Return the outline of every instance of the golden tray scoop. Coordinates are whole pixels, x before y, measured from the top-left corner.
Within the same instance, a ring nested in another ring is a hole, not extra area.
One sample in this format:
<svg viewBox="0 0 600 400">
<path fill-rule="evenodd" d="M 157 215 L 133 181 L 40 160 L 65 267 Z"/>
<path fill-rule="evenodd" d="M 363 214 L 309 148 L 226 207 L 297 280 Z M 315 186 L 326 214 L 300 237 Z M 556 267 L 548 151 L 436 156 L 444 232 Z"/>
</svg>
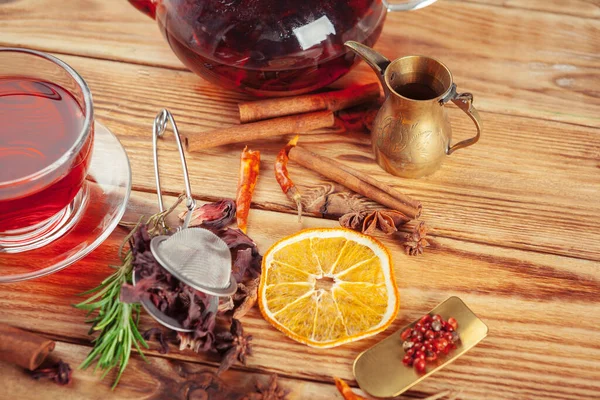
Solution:
<svg viewBox="0 0 600 400">
<path fill-rule="evenodd" d="M 396 397 L 430 375 L 450 363 L 473 347 L 487 336 L 488 328 L 466 305 L 459 297 L 450 297 L 432 310 L 429 315 L 439 314 L 445 319 L 453 317 L 458 321 L 458 327 L 457 332 L 461 338 L 457 344 L 457 348 L 449 353 L 439 364 L 428 364 L 426 374 L 417 374 L 413 368 L 405 366 L 402 362 L 405 353 L 402 346 L 401 332 L 408 328 L 412 328 L 420 318 L 412 322 L 382 341 L 359 355 L 354 362 L 353 372 L 357 382 L 361 389 L 372 396 L 379 397 Z"/>
</svg>

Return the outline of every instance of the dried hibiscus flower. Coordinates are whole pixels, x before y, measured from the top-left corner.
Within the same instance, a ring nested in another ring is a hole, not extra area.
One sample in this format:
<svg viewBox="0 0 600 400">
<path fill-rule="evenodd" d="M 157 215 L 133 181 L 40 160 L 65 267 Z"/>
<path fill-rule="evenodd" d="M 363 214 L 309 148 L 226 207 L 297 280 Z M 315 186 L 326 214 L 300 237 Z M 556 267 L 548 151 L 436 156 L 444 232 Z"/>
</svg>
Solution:
<svg viewBox="0 0 600 400">
<path fill-rule="evenodd" d="M 213 232 L 225 242 L 232 251 L 236 251 L 234 259 L 233 269 L 232 273 L 238 282 L 242 281 L 245 275 L 254 278 L 260 275 L 261 271 L 262 257 L 258 251 L 256 243 L 249 237 L 239 229 L 227 228 L 221 231 Z"/>
<path fill-rule="evenodd" d="M 256 248 L 255 242 L 246 234 L 239 229 L 227 228 L 219 231 L 213 231 L 216 235 L 220 237 L 226 243 L 230 249 L 237 249 L 241 247 L 246 248 Z"/>
<path fill-rule="evenodd" d="M 215 348 L 223 357 L 217 373 L 217 376 L 226 371 L 234 364 L 236 360 L 240 361 L 243 365 L 246 365 L 246 356 L 252 355 L 252 347 L 250 343 L 253 338 L 251 335 L 245 335 L 241 322 L 234 318 L 229 331 L 217 334 L 217 342 Z"/>
<path fill-rule="evenodd" d="M 254 271 L 252 271 L 254 261 L 253 248 L 247 248 L 245 249 L 241 249 L 236 251 L 235 259 L 233 263 L 232 274 L 237 282 L 241 282 L 247 274 L 254 275 Z"/>
<path fill-rule="evenodd" d="M 202 317 L 201 322 L 197 324 L 193 332 L 188 333 L 178 332 L 178 338 L 180 343 L 179 348 L 181 350 L 189 349 L 195 352 L 206 352 L 215 350 L 215 339 L 216 315 L 213 313 L 208 313 Z"/>
<path fill-rule="evenodd" d="M 160 266 L 154 257 L 149 247 L 150 239 L 145 225 L 141 225 L 132 238 L 131 242 L 133 271 L 139 278 L 135 286 L 126 283 L 122 285 L 120 295 L 121 302 L 126 303 L 140 302 L 143 298 L 147 298 L 164 314 L 177 320 L 184 328 L 200 330 L 202 337 L 206 336 L 205 328 L 207 320 L 214 319 L 208 311 L 209 301 L 207 295 L 184 284 Z M 214 336 L 208 339 L 210 343 L 209 347 L 212 343 Z"/>
<path fill-rule="evenodd" d="M 230 199 L 225 199 L 212 203 L 207 203 L 193 211 L 189 226 L 192 227 L 200 226 L 205 228 L 218 230 L 226 227 L 232 223 L 236 215 L 236 205 L 234 201 Z M 179 220 L 184 221 L 188 212 L 187 210 L 179 214 Z"/>
<path fill-rule="evenodd" d="M 132 266 L 137 279 L 135 286 L 126 283 L 121 286 L 121 301 L 126 302 L 137 302 L 148 298 L 162 312 L 175 319 L 184 327 L 194 331 L 188 333 L 174 332 L 169 330 L 167 335 L 157 328 L 151 329 L 145 333 L 144 337 L 157 339 L 161 346 L 161 352 L 168 351 L 168 342 L 178 340 L 180 350 L 190 349 L 196 352 L 214 351 L 221 354 L 222 361 L 219 373 L 226 371 L 237 360 L 245 364 L 247 356 L 252 353 L 250 342 L 253 337 L 244 334 L 242 326 L 238 319 L 234 318 L 229 331 L 218 333 L 216 314 L 208 311 L 208 299 L 206 295 L 188 286 L 174 277 L 157 262 L 150 249 L 150 236 L 146 226 L 142 225 L 133 235 L 130 243 L 132 251 Z M 238 292 L 218 311 L 223 312 L 233 308 L 235 317 L 242 317 L 256 302 L 262 258 L 254 241 L 239 229 L 234 229 L 223 227 L 232 221 L 235 215 L 235 208 L 232 201 L 224 201 L 207 205 L 201 214 L 196 215 L 198 225 L 210 230 L 225 241 L 233 255 L 232 273 L 238 283 Z M 223 218 L 218 218 L 219 211 Z"/>
</svg>

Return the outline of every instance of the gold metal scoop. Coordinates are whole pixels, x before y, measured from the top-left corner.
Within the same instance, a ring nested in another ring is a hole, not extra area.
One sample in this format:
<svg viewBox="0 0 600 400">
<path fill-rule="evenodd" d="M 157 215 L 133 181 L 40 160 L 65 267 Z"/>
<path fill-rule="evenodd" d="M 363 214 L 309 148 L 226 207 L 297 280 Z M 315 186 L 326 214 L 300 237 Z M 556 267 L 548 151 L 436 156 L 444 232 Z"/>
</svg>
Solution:
<svg viewBox="0 0 600 400">
<path fill-rule="evenodd" d="M 477 344 L 487 336 L 488 328 L 466 305 L 459 297 L 450 297 L 432 310 L 431 315 L 439 314 L 446 319 L 453 317 L 458 321 L 457 333 L 461 336 L 456 348 L 437 365 L 428 365 L 428 372 L 419 376 L 413 368 L 403 365 L 402 360 L 404 353 L 400 333 L 406 329 L 414 326 L 418 319 L 359 355 L 354 362 L 354 375 L 361 389 L 372 396 L 385 398 L 398 396 L 428 376 L 452 362 Z"/>
</svg>

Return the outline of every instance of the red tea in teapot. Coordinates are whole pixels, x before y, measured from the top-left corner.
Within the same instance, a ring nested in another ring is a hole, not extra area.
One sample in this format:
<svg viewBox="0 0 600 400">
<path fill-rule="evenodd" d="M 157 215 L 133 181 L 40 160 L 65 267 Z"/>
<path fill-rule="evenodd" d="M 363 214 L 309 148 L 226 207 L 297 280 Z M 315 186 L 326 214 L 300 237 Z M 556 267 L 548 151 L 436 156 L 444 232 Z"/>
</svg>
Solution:
<svg viewBox="0 0 600 400">
<path fill-rule="evenodd" d="M 85 119 L 84 112 L 75 98 L 64 88 L 53 83 L 26 78 L 0 76 L 0 232 L 13 230 L 34 225 L 55 215 L 70 203 L 81 187 L 86 174 L 93 135 L 89 135 L 83 146 L 62 165 L 55 167 L 51 173 L 42 173 L 50 166 L 65 157 L 81 137 Z"/>
<path fill-rule="evenodd" d="M 347 40 L 354 40 L 371 46 L 379 38 L 387 10 L 380 0 L 354 0 L 350 1 L 324 0 L 129 0 L 138 8 L 155 17 L 163 33 L 174 52 L 188 68 L 219 85 L 245 91 L 255 95 L 266 96 L 291 95 L 307 92 L 327 85 L 345 74 L 358 59 L 342 45 Z"/>
</svg>

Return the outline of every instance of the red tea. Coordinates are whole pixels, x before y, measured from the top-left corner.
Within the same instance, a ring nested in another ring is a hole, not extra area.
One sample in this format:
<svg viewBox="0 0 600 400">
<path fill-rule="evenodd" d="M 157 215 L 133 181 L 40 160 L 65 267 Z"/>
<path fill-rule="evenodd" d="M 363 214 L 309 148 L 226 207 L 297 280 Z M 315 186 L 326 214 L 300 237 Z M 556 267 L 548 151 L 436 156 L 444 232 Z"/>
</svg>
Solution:
<svg viewBox="0 0 600 400">
<path fill-rule="evenodd" d="M 86 176 L 93 137 L 92 131 L 79 150 L 71 156 L 67 155 L 82 138 L 85 120 L 85 113 L 73 95 L 62 87 L 50 82 L 18 77 L 0 77 L 0 233 L 32 226 L 48 219 L 57 214 L 71 202 L 79 191 Z M 33 175 L 47 169 L 37 177 Z M 50 166 L 58 161 L 60 165 Z"/>
<path fill-rule="evenodd" d="M 349 71 L 358 59 L 343 46 L 346 40 L 354 40 L 372 47 L 380 35 L 387 11 L 381 0 L 354 0 L 350 2 L 335 0 L 164 0 L 157 3 L 156 18 L 163 33 L 172 49 L 188 68 L 215 83 L 261 96 L 288 95 L 307 92 L 328 85 Z M 142 10 L 146 0 L 129 0 Z"/>
</svg>

